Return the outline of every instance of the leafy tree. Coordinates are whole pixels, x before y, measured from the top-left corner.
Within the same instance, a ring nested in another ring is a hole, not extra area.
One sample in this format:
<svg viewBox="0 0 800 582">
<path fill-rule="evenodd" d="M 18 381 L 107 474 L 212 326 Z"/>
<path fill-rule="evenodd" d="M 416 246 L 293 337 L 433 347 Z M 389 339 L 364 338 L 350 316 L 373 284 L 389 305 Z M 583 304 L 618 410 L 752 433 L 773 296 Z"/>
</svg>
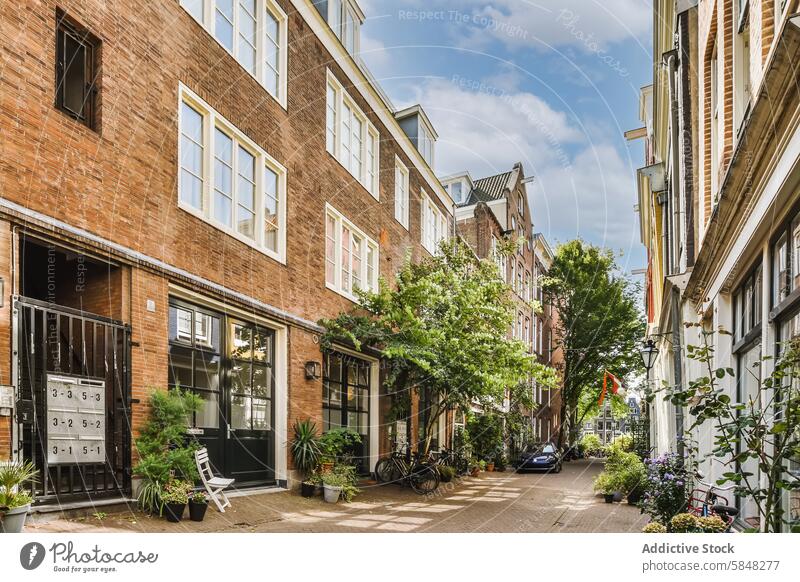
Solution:
<svg viewBox="0 0 800 582">
<path fill-rule="evenodd" d="M 547 376 L 547 370 L 528 353 L 523 342 L 508 338 L 508 332 L 515 319 L 515 306 L 508 286 L 499 276 L 497 265 L 492 260 L 480 260 L 460 238 L 442 242 L 437 254 L 418 262 L 406 261 L 396 277 L 396 288 L 390 289 L 383 280 L 378 292 L 359 292 L 362 305 L 333 319 L 320 322 L 327 330 L 320 341 L 324 349 L 331 349 L 335 343 L 351 344 L 357 351 L 368 347 L 380 350 L 387 366 L 386 389 L 407 412 L 412 394 L 426 389 L 431 408 L 423 417 L 426 426 L 421 427 L 427 437 L 421 448 L 424 455 L 428 452 L 435 423 L 448 409 L 467 411 L 473 402 L 489 409 L 502 405 L 507 389 Z"/>
<path fill-rule="evenodd" d="M 560 417 L 562 421 L 559 434 L 559 447 L 565 443 L 574 444 L 577 438 L 581 414 L 579 410 L 582 397 L 590 399 L 599 397 L 604 370 L 608 370 L 621 377 L 642 371 L 636 343 L 644 336 L 645 325 L 637 306 L 636 287 L 619 274 L 613 255 L 610 251 L 576 240 L 561 245 L 556 249 L 554 261 L 542 286 L 558 315 L 554 336 L 554 345 L 562 349 L 564 356 L 562 400 Z M 583 415 L 588 414 L 589 406 L 584 406 Z"/>
<path fill-rule="evenodd" d="M 701 331 L 702 346 L 687 346 L 688 358 L 698 362 L 704 367 L 707 374 L 690 381 L 685 389 L 668 386 L 660 389 L 666 393 L 665 398 L 674 404 L 688 407 L 692 420 L 687 434 L 710 422 L 714 429 L 714 447 L 707 455 L 723 462 L 728 467 L 717 484 L 733 483 L 736 497 L 753 501 L 757 510 L 763 532 L 780 532 L 784 525 L 798 529 L 781 501 L 782 493 L 800 491 L 800 478 L 788 471 L 789 463 L 800 461 L 800 339 L 794 339 L 783 344 L 783 352 L 770 375 L 763 379 L 752 370 L 745 370 L 742 374 L 753 374 L 753 380 L 758 386 L 757 394 L 748 396 L 746 401 L 738 402 L 731 399 L 719 382 L 727 376 L 736 376 L 733 368 L 713 368 L 714 350 L 707 338 L 713 332 Z M 697 451 L 697 444 L 692 444 L 691 450 Z"/>
</svg>

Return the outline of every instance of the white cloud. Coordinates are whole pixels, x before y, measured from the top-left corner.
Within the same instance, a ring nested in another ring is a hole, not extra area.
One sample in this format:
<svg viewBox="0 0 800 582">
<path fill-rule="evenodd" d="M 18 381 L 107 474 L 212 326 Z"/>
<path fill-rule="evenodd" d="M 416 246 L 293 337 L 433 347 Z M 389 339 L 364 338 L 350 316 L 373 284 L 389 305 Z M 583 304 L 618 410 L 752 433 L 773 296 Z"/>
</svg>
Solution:
<svg viewBox="0 0 800 582">
<path fill-rule="evenodd" d="M 441 176 L 468 169 L 475 178 L 509 170 L 516 161 L 522 161 L 527 176 L 536 176 L 535 184 L 529 185 L 536 227 L 552 241 L 563 241 L 579 236 L 589 241 L 616 249 L 638 249 L 638 234 L 633 207 L 635 195 L 634 166 L 623 158 L 613 144 L 614 129 L 597 125 L 583 126 L 572 115 L 554 108 L 535 94 L 521 91 L 504 92 L 486 85 L 483 91 L 472 87 L 471 82 L 455 78 L 453 82 L 440 80 L 425 82 L 415 90 L 414 102 L 422 103 L 440 135 L 436 152 L 436 170 Z"/>
</svg>

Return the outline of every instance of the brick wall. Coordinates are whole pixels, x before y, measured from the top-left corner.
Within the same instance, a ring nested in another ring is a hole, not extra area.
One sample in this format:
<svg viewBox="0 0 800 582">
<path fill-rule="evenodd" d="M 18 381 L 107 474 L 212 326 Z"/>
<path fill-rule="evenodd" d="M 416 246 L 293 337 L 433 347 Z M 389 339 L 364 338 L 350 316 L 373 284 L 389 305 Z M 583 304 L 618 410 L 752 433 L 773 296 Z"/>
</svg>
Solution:
<svg viewBox="0 0 800 582">
<path fill-rule="evenodd" d="M 374 200 L 324 148 L 326 66 L 347 86 L 348 81 L 298 14 L 292 13 L 286 1 L 280 2 L 289 15 L 288 111 L 279 106 L 175 1 L 93 2 L 66 1 L 58 5 L 102 39 L 102 74 L 103 124 L 99 135 L 53 109 L 55 2 L 13 4 L 0 7 L 0 34 L 4 64 L 0 102 L 0 122 L 6 138 L 0 146 L 0 172 L 6 197 L 27 207 L 68 221 L 72 224 L 311 320 L 336 313 L 350 302 L 324 287 L 324 207 L 327 200 L 374 240 L 381 240 L 381 273 L 391 280 L 409 245 L 417 259 L 424 253 L 420 245 L 420 174 L 354 89 L 349 92 L 380 132 L 380 201 Z M 288 169 L 288 238 L 286 267 L 178 208 L 176 188 L 177 144 L 177 94 L 179 81 L 187 85 Z M 410 167 L 411 225 L 410 233 L 394 220 L 394 154 Z"/>
<path fill-rule="evenodd" d="M 11 262 L 12 250 L 12 231 L 11 226 L 8 222 L 0 220 L 0 276 L 4 283 L 2 299 L 2 307 L 0 307 L 0 384 L 7 385 L 11 383 L 12 366 L 11 347 L 11 321 L 12 313 L 11 296 L 13 291 Z M 11 417 L 0 417 L 0 461 L 10 459 L 12 452 L 12 438 Z"/>
</svg>

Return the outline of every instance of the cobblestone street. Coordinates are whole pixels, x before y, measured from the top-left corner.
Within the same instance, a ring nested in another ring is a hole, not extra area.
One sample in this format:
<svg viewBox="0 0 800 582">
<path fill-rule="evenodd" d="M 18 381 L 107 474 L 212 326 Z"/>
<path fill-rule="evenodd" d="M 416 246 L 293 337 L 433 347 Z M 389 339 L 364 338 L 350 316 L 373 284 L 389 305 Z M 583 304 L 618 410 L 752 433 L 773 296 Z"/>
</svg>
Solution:
<svg viewBox="0 0 800 582">
<path fill-rule="evenodd" d="M 232 498 L 233 507 L 222 514 L 210 508 L 203 523 L 187 521 L 174 524 L 133 511 L 88 518 L 44 520 L 32 515 L 26 530 L 30 532 L 259 532 L 620 532 L 638 532 L 647 520 L 637 508 L 623 503 L 607 504 L 592 492 L 592 479 L 603 469 L 600 461 L 578 461 L 565 464 L 561 474 L 481 473 L 480 477 L 463 479 L 456 483 L 444 484 L 435 496 L 423 497 L 396 486 L 369 486 L 350 504 L 327 505 L 318 497 L 306 499 L 294 492 L 277 492 Z"/>
</svg>

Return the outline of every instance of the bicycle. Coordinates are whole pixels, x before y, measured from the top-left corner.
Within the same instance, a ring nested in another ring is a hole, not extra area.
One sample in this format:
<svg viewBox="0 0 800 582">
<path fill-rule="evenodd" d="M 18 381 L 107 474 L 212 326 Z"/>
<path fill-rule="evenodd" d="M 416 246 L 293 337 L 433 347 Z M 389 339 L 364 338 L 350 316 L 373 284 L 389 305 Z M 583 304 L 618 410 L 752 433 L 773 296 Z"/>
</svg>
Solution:
<svg viewBox="0 0 800 582">
<path fill-rule="evenodd" d="M 725 522 L 726 526 L 725 532 L 729 532 L 733 525 L 735 517 L 739 514 L 738 508 L 730 505 L 727 497 L 719 494 L 718 491 L 725 492 L 732 490 L 735 486 L 733 485 L 723 487 L 702 481 L 698 478 L 698 483 L 706 488 L 695 488 L 690 492 L 688 502 L 688 512 L 693 514 L 698 517 L 718 516 Z"/>
<path fill-rule="evenodd" d="M 408 484 L 416 493 L 421 495 L 433 493 L 438 487 L 440 483 L 439 473 L 433 466 L 414 457 L 411 461 L 407 461 L 404 454 L 394 451 L 391 455 L 378 461 L 375 467 L 375 475 L 378 483 L 395 483 Z"/>
</svg>

